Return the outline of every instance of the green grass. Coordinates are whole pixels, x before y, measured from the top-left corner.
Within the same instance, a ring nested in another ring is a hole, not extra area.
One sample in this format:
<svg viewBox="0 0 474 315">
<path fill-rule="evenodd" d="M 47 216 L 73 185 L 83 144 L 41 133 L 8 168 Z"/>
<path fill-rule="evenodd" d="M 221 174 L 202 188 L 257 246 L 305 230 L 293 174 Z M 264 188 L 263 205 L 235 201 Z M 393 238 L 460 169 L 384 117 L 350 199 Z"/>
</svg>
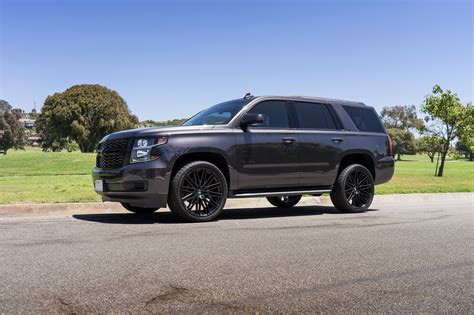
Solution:
<svg viewBox="0 0 474 315">
<path fill-rule="evenodd" d="M 78 202 L 84 202 L 99 201 L 100 197 L 93 191 L 92 184 L 91 171 L 94 166 L 95 160 L 95 154 L 85 154 L 78 152 L 69 153 L 65 152 L 56 153 L 50 152 L 43 152 L 39 149 L 32 149 L 30 148 L 25 151 L 20 151 L 10 150 L 6 156 L 0 154 L 0 204 L 13 203 Z"/>
<path fill-rule="evenodd" d="M 46 153 L 38 149 L 30 149 L 23 151 L 10 150 L 6 156 L 0 154 L 0 204 L 16 203 L 75 202 L 88 202 L 99 201 L 100 197 L 93 190 L 91 175 L 91 170 L 94 166 L 95 160 L 95 154 L 83 154 L 78 152 L 70 153 L 66 152 L 54 153 L 50 152 Z M 444 177 L 440 178 L 434 176 L 435 163 L 431 163 L 426 156 L 417 155 L 415 156 L 404 156 L 402 161 L 396 162 L 394 178 L 388 183 L 376 187 L 376 194 L 414 193 L 433 192 L 474 192 L 474 163 L 463 160 L 447 160 Z"/>
<path fill-rule="evenodd" d="M 382 185 L 376 186 L 376 194 L 395 194 L 418 193 L 455 192 L 474 192 L 474 162 L 463 160 L 448 159 L 445 164 L 444 174 L 442 178 L 434 176 L 436 161 L 432 164 L 426 155 L 408 155 L 402 157 L 402 161 L 395 162 L 395 172 L 394 176 L 390 182 Z"/>
</svg>

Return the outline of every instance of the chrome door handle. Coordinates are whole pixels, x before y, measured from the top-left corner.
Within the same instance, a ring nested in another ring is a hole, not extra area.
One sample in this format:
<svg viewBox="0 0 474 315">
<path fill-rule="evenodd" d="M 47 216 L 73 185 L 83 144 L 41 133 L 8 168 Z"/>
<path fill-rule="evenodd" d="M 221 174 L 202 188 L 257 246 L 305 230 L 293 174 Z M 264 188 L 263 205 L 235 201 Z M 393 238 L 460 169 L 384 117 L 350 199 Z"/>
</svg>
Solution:
<svg viewBox="0 0 474 315">
<path fill-rule="evenodd" d="M 282 138 L 282 141 L 286 144 L 290 144 L 297 141 L 296 140 L 295 138 L 288 137 L 284 137 L 286 138 Z"/>
<path fill-rule="evenodd" d="M 342 138 L 332 138 L 332 141 L 336 143 L 339 143 L 344 141 L 344 139 Z"/>
</svg>

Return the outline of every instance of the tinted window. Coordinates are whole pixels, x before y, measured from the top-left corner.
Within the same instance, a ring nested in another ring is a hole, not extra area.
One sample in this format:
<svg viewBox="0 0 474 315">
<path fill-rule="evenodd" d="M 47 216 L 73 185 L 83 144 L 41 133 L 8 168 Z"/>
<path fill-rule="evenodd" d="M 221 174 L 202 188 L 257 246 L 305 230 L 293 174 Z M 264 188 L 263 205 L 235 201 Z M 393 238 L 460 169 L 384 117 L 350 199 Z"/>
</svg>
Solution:
<svg viewBox="0 0 474 315">
<path fill-rule="evenodd" d="M 336 129 L 335 123 L 330 115 L 328 110 L 325 105 L 321 104 L 304 102 L 294 102 L 295 108 L 299 125 L 299 128 L 308 129 Z"/>
<path fill-rule="evenodd" d="M 356 126 L 360 131 L 383 133 L 385 132 L 378 117 L 373 109 L 367 108 L 356 107 L 348 106 L 343 106 L 343 107 L 350 117 Z"/>
<path fill-rule="evenodd" d="M 264 120 L 262 124 L 252 125 L 252 128 L 289 128 L 289 121 L 285 101 L 265 101 L 254 106 L 248 113 L 253 114 L 261 114 L 264 116 Z"/>
<path fill-rule="evenodd" d="M 182 124 L 185 125 L 213 125 L 226 124 L 250 101 L 243 99 L 239 99 L 218 104 L 210 107 L 200 112 Z"/>
</svg>

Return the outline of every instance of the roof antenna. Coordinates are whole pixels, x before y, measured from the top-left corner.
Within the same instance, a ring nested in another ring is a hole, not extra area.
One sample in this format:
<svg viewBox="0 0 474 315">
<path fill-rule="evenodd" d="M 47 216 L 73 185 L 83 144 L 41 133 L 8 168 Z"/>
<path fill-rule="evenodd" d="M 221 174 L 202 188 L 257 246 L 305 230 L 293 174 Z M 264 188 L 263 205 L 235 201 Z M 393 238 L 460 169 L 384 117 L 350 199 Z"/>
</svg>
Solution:
<svg viewBox="0 0 474 315">
<path fill-rule="evenodd" d="M 250 93 L 246 93 L 244 97 L 242 98 L 245 99 L 249 99 L 255 97 Z"/>
</svg>

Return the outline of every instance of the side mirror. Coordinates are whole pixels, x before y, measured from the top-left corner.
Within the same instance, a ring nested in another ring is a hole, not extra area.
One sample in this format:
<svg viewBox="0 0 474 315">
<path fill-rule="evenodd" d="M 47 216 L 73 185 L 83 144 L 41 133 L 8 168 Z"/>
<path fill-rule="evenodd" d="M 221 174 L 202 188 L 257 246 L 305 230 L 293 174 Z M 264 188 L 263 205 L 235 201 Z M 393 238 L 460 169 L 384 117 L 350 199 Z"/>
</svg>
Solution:
<svg viewBox="0 0 474 315">
<path fill-rule="evenodd" d="M 263 114 L 247 114 L 242 120 L 240 124 L 240 128 L 241 126 L 242 130 L 247 131 L 249 125 L 264 123 L 264 118 Z"/>
</svg>

